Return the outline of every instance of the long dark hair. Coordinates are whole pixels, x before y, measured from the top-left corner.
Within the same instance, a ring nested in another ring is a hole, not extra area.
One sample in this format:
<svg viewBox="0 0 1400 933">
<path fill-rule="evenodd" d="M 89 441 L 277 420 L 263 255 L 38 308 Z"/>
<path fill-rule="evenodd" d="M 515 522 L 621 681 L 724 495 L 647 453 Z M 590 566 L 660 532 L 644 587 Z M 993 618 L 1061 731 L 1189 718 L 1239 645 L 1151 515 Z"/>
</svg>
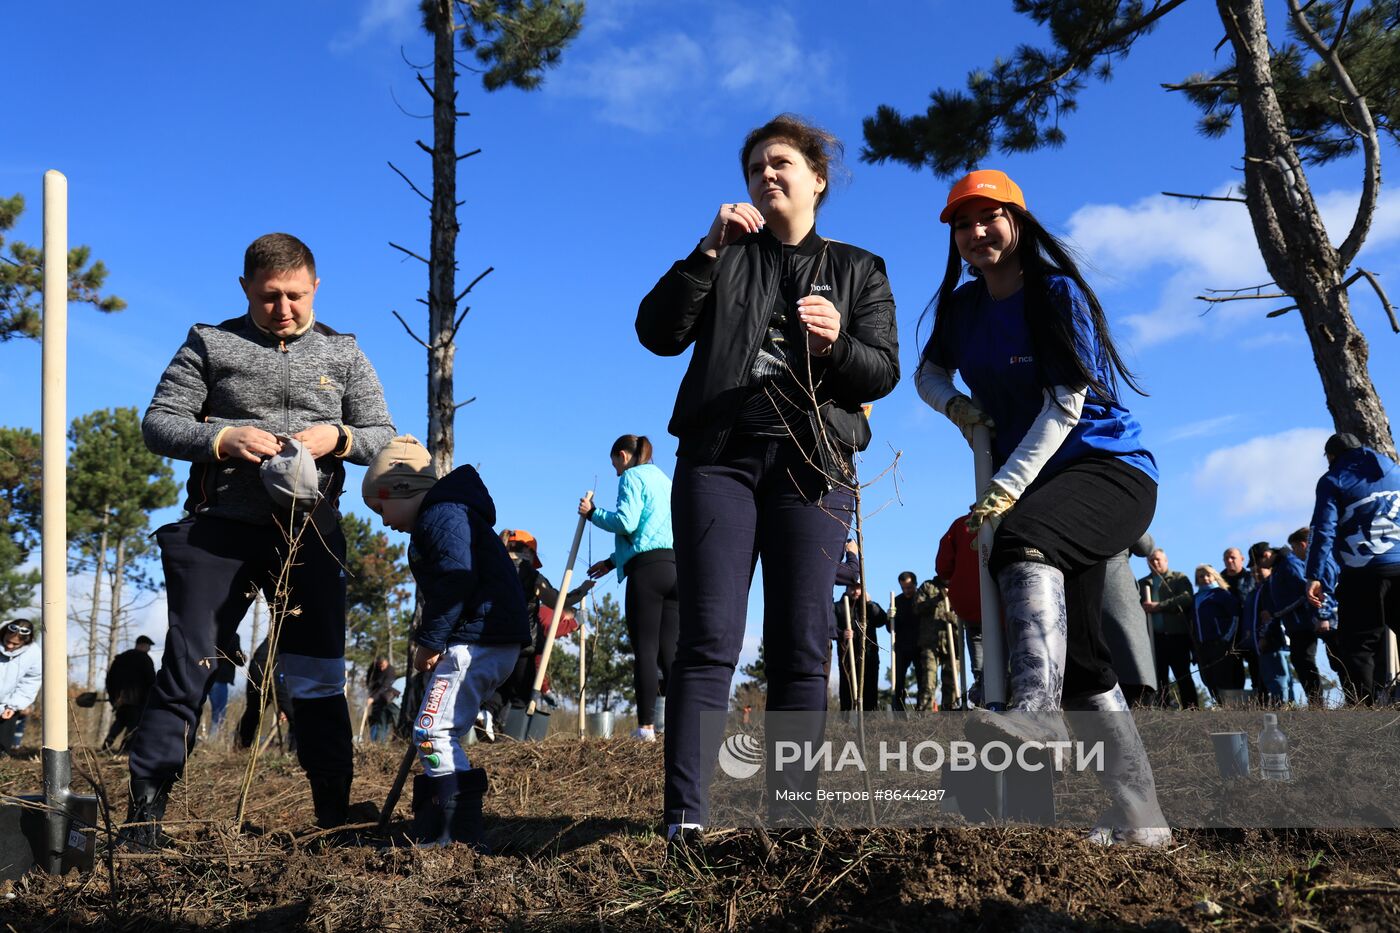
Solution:
<svg viewBox="0 0 1400 933">
<path fill-rule="evenodd" d="M 1102 399 L 1117 401 L 1120 379 L 1139 395 L 1146 395 L 1116 348 L 1102 306 L 1080 271 L 1071 248 L 1047 231 L 1030 212 L 1013 204 L 1000 205 L 1010 213 L 1020 232 L 1016 252 L 1021 261 L 1024 283 L 1025 317 L 1040 382 L 1047 388 L 1068 380 L 1074 388 L 1084 387 Z M 1083 360 L 1076 349 L 1072 315 L 1058 313 L 1051 307 L 1048 276 L 1060 275 L 1072 280 L 1084 300 L 1098 344 L 1110 362 L 1107 385 L 1099 381 L 1093 360 Z M 947 343 L 953 304 L 952 297 L 961 281 L 963 262 L 950 224 L 948 261 L 938 292 L 920 319 L 921 326 L 931 309 L 934 314 L 932 334 L 922 355 L 943 366 L 938 350 Z M 980 271 L 970 267 L 969 273 L 980 278 Z"/>
<path fill-rule="evenodd" d="M 616 439 L 610 450 L 610 456 L 625 452 L 631 455 L 631 466 L 651 463 L 653 450 L 652 445 L 647 437 L 630 434 L 625 434 Z"/>
</svg>

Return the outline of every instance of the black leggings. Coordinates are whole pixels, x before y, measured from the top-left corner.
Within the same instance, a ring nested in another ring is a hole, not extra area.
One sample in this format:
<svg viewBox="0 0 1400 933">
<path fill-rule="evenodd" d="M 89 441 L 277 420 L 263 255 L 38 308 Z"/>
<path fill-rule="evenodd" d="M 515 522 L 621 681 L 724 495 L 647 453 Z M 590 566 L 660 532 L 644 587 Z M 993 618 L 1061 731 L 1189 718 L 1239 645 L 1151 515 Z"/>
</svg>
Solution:
<svg viewBox="0 0 1400 933">
<path fill-rule="evenodd" d="M 1118 683 L 1100 625 L 1107 560 L 1127 548 L 1146 531 L 1155 511 L 1158 484 L 1143 472 L 1113 457 L 1085 457 L 1032 484 L 1002 521 L 996 533 L 989 567 L 994 575 L 1010 563 L 1029 561 L 1047 564 L 1063 571 L 1067 620 L 1067 651 L 1063 696 L 1074 699 L 1109 691 Z"/>
<path fill-rule="evenodd" d="M 1385 649 L 1384 631 L 1388 627 L 1400 635 L 1400 575 L 1387 567 L 1385 572 L 1345 568 L 1341 571 L 1338 588 L 1341 656 L 1357 695 L 1357 702 L 1366 705 L 1372 704 L 1377 686 L 1374 681 L 1377 658 Z"/>
<path fill-rule="evenodd" d="M 1184 633 L 1155 633 L 1154 640 L 1156 673 L 1159 695 L 1164 703 L 1168 685 L 1175 682 L 1181 709 L 1199 708 L 1199 697 L 1195 687 L 1191 669 L 1192 645 L 1189 635 Z"/>
<path fill-rule="evenodd" d="M 679 627 L 679 608 L 674 550 L 666 549 L 643 552 L 627 562 L 626 616 L 629 638 L 634 650 L 634 684 L 638 726 L 654 726 L 657 695 L 664 696 L 675 654 Z"/>
</svg>

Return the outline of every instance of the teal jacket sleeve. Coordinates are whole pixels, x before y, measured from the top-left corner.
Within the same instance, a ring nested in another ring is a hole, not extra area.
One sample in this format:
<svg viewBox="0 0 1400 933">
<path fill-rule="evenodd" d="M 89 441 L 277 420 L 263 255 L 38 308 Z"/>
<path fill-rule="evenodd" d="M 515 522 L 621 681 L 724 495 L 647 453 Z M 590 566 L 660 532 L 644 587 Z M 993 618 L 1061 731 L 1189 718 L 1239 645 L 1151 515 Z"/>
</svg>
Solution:
<svg viewBox="0 0 1400 933">
<path fill-rule="evenodd" d="M 635 533 L 640 524 L 643 507 L 641 481 L 632 470 L 625 471 L 619 481 L 617 496 L 617 508 L 614 512 L 595 507 L 589 518 L 597 527 L 620 535 L 629 536 Z"/>
</svg>

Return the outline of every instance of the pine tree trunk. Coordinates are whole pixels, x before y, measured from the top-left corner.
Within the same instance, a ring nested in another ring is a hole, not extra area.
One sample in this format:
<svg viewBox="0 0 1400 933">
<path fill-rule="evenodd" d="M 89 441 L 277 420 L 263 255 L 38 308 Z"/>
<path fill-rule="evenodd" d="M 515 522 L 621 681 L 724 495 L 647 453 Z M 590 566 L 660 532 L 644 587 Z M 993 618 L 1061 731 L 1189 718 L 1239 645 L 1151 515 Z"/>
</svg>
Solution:
<svg viewBox="0 0 1400 933">
<path fill-rule="evenodd" d="M 428 361 L 428 446 L 437 475 L 444 476 L 453 468 L 455 440 L 454 435 L 455 406 L 454 395 L 455 341 L 453 331 L 456 308 L 455 294 L 456 244 L 458 225 L 456 215 L 456 105 L 454 49 L 454 5 L 452 0 L 437 0 L 434 37 L 434 142 L 432 150 L 433 177 L 431 211 Z"/>
<path fill-rule="evenodd" d="M 1218 9 L 1234 50 L 1245 145 L 1244 171 L 1246 200 L 1261 254 L 1275 283 L 1295 301 L 1307 333 L 1335 430 L 1355 434 L 1365 445 L 1396 458 L 1396 448 L 1386 413 L 1369 375 L 1367 342 L 1351 315 L 1348 296 L 1342 285 L 1346 272 L 1339 252 L 1333 247 L 1289 133 L 1273 83 L 1269 45 L 1262 0 L 1217 0 Z"/>
<path fill-rule="evenodd" d="M 105 669 L 109 670 L 116 656 L 120 637 L 122 608 L 121 602 L 125 565 L 125 539 L 120 537 L 117 541 L 114 562 L 112 566 L 108 638 Z M 112 707 L 108 704 L 103 706 L 100 728 L 100 734 L 105 735 L 109 727 Z"/>
<path fill-rule="evenodd" d="M 103 513 L 103 528 L 100 539 L 100 543 L 95 555 L 94 578 L 88 627 L 87 690 L 96 690 L 98 682 L 97 672 L 96 649 L 101 602 L 101 595 L 106 554 L 110 513 L 104 504 Z"/>
</svg>

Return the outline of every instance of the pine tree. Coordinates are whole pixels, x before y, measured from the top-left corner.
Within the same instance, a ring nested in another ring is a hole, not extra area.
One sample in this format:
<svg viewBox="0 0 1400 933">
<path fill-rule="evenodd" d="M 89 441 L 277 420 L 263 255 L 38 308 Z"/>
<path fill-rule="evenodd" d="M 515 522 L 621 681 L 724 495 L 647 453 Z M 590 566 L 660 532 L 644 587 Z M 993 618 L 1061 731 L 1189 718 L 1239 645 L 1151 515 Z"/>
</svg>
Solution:
<svg viewBox="0 0 1400 933">
<path fill-rule="evenodd" d="M 92 572 L 93 584 L 86 622 L 88 639 L 87 684 L 93 688 L 118 651 L 124 614 L 131 609 L 130 597 L 159 588 L 148 572 L 148 560 L 155 552 L 150 538 L 150 512 L 175 504 L 179 493 L 169 461 L 149 451 L 142 437 L 139 413 L 135 407 L 98 410 L 74 419 L 67 434 L 70 444 L 67 485 L 70 570 Z M 104 657 L 98 654 L 103 588 L 107 589 L 106 642 Z"/>
<path fill-rule="evenodd" d="M 41 492 L 41 439 L 38 433 L 26 428 L 0 428 L 0 533 L 0 591 L 0 614 L 5 616 L 34 604 L 34 592 L 40 580 L 39 570 L 21 570 L 39 543 Z"/>
<path fill-rule="evenodd" d="M 9 243 L 9 256 L 0 254 L 0 342 L 18 338 L 39 339 L 42 319 L 43 261 L 42 250 L 18 241 Z M 91 261 L 91 250 L 86 245 L 70 248 L 68 260 L 69 276 L 69 301 L 90 304 L 105 314 L 124 310 L 126 303 L 119 297 L 100 294 L 108 273 L 103 261 Z M 24 198 L 18 193 L 9 199 L 0 198 L 0 234 L 14 227 L 25 208 Z M 0 248 L 4 245 L 4 236 L 0 236 Z"/>
<path fill-rule="evenodd" d="M 585 4 L 566 0 L 422 0 L 423 27 L 434 40 L 433 82 L 418 76 L 418 82 L 433 100 L 434 145 L 416 142 L 432 159 L 432 197 L 423 194 L 396 166 L 390 165 L 430 207 L 431 234 L 429 259 L 391 242 L 393 247 L 428 265 L 428 340 L 417 338 L 402 317 L 398 318 L 428 353 L 428 446 L 438 476 L 446 475 L 454 466 L 454 421 L 456 411 L 471 400 L 456 402 L 454 387 L 455 337 L 470 307 L 457 308 L 492 268 L 487 268 L 460 292 L 456 291 L 456 241 L 459 230 L 456 176 L 459 162 L 481 152 L 480 148 L 459 155 L 456 142 L 457 117 L 469 115 L 457 110 L 457 77 L 456 42 L 476 59 L 486 91 L 496 91 L 507 86 L 529 91 L 541 85 L 545 70 L 558 64 L 563 48 L 578 34 Z"/>
<path fill-rule="evenodd" d="M 633 682 L 633 651 L 622 610 L 611 594 L 591 601 L 591 612 L 581 617 L 587 628 L 585 666 L 589 704 L 594 712 L 614 710 L 619 704 L 635 705 L 635 692 Z M 576 697 L 578 678 L 577 638 L 571 637 L 562 648 L 558 644 L 551 658 L 549 677 L 555 693 L 562 697 Z"/>
<path fill-rule="evenodd" d="M 411 574 L 405 561 L 406 549 L 403 544 L 393 544 L 382 530 L 375 529 L 370 521 L 348 514 L 341 519 L 347 545 L 347 610 L 348 632 L 347 657 L 361 669 L 367 669 L 374 658 L 381 655 L 392 659 L 394 646 L 401 629 L 403 638 L 407 636 L 401 608 L 408 596 L 407 585 Z"/>
<path fill-rule="evenodd" d="M 1243 197 L 1227 197 L 1248 209 L 1260 252 L 1277 291 L 1239 289 L 1235 295 L 1207 300 L 1284 299 L 1292 303 L 1269 312 L 1270 318 L 1297 309 L 1309 339 L 1334 427 L 1395 458 L 1396 450 L 1388 419 L 1368 373 L 1368 344 L 1352 318 L 1348 288 L 1363 279 L 1375 290 L 1398 333 L 1395 311 L 1374 276 L 1354 264 L 1370 229 L 1380 188 L 1380 141 L 1383 133 L 1395 141 L 1400 125 L 1400 3 L 1376 0 L 1357 11 L 1352 0 L 1288 0 L 1290 41 L 1274 46 L 1266 30 L 1263 0 L 1215 0 L 1231 55 L 1224 68 L 1164 87 L 1187 94 L 1203 113 L 1199 128 L 1208 136 L 1221 136 L 1238 118 L 1243 130 Z M 906 117 L 886 105 L 864 121 L 864 161 L 893 160 L 949 178 L 978 165 L 993 151 L 1020 153 L 1061 146 L 1067 137 L 1061 123 L 1077 109 L 1077 97 L 1089 79 L 1110 80 L 1114 64 L 1183 0 L 1016 0 L 1015 9 L 1051 31 L 1052 48 L 1022 47 L 967 77 L 967 91 L 935 89 L 926 114 Z M 1361 196 L 1348 234 L 1333 246 L 1304 169 L 1359 151 L 1362 156 Z"/>
</svg>

